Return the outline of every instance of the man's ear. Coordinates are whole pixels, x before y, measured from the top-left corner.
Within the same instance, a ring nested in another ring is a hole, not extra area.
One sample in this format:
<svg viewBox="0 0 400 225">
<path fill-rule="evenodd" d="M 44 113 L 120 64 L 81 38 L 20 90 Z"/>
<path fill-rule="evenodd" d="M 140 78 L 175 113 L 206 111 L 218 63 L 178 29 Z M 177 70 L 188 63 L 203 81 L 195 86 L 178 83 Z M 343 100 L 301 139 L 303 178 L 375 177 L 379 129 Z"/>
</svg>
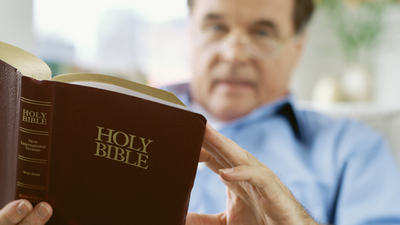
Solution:
<svg viewBox="0 0 400 225">
<path fill-rule="evenodd" d="M 308 39 L 308 36 L 306 32 L 305 31 L 303 32 L 297 36 L 296 45 L 296 49 L 300 55 L 303 51 L 304 47 L 305 46 Z"/>
<path fill-rule="evenodd" d="M 307 43 L 307 35 L 305 32 L 299 33 L 301 34 L 296 35 L 293 45 L 294 45 L 292 49 L 292 63 L 293 68 L 296 68 L 300 62 L 303 55 L 303 52 Z"/>
<path fill-rule="evenodd" d="M 302 32 L 302 33 L 297 35 L 294 45 L 294 50 L 295 64 L 298 64 L 302 57 L 305 46 L 307 43 L 308 37 L 306 32 Z"/>
</svg>

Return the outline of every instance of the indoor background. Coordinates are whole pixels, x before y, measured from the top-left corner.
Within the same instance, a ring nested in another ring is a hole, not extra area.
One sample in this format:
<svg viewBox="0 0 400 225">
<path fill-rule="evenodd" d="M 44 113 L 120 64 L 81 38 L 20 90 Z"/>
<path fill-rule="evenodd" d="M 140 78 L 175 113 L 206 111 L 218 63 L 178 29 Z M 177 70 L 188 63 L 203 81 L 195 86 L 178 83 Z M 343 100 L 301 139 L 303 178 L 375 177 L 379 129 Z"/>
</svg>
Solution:
<svg viewBox="0 0 400 225">
<path fill-rule="evenodd" d="M 31 52 L 45 61 L 51 68 L 54 75 L 71 72 L 92 72 L 112 75 L 158 87 L 167 84 L 186 81 L 190 79 L 188 52 L 188 11 L 185 0 L 116 0 L 110 1 L 88 0 L 0 0 L 0 40 Z M 293 77 L 292 88 L 300 107 L 321 111 L 336 117 L 350 117 L 364 121 L 387 136 L 395 157 L 400 161 L 400 83 L 400 0 L 316 0 L 316 11 L 308 29 L 308 42 L 302 59 Z"/>
</svg>

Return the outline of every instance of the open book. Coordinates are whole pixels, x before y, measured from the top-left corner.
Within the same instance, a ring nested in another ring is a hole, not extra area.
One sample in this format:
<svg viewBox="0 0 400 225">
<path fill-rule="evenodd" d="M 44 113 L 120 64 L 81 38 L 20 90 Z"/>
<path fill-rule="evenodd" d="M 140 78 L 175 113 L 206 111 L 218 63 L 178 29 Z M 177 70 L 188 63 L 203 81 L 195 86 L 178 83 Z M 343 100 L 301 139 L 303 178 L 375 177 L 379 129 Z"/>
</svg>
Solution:
<svg viewBox="0 0 400 225">
<path fill-rule="evenodd" d="M 40 59 L 18 48 L 0 42 L 0 208 L 14 199 L 25 198 L 35 204 L 41 201 L 48 201 L 55 210 L 49 224 L 184 224 L 200 151 L 204 134 L 206 121 L 203 116 L 189 111 L 172 93 L 118 78 L 99 74 L 70 74 L 57 76 L 50 80 L 51 72 L 47 65 Z"/>
</svg>

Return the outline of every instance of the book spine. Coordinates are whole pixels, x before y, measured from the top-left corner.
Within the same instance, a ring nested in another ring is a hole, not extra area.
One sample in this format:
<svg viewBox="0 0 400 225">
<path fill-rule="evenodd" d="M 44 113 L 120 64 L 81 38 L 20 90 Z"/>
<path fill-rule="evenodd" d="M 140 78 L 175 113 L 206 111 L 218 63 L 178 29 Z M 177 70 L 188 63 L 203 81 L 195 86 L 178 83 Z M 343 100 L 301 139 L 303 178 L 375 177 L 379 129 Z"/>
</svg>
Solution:
<svg viewBox="0 0 400 225">
<path fill-rule="evenodd" d="M 19 102 L 21 75 L 17 70 L 6 63 L 0 60 L 0 139 L 0 208 L 2 208 L 8 203 L 14 200 L 16 185 L 17 145 L 17 141 L 18 135 L 17 131 L 18 123 L 18 116 L 20 103 Z"/>
<path fill-rule="evenodd" d="M 53 83 L 48 81 L 41 81 L 26 77 L 22 77 L 20 102 L 19 121 L 18 155 L 17 168 L 16 193 L 16 199 L 27 199 L 34 205 L 42 201 L 47 201 L 49 166 L 50 145 L 52 118 L 53 96 Z"/>
</svg>

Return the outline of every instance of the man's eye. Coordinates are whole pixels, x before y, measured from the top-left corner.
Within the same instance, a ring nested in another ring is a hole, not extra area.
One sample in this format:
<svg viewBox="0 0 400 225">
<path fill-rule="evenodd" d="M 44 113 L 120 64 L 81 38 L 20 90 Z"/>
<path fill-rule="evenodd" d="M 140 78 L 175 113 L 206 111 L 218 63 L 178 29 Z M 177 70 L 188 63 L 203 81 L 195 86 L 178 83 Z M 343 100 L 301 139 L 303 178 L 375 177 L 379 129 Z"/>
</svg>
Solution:
<svg viewBox="0 0 400 225">
<path fill-rule="evenodd" d="M 265 30 L 258 30 L 255 32 L 255 36 L 256 35 L 259 37 L 271 37 L 272 35 L 269 31 Z"/>
<path fill-rule="evenodd" d="M 227 30 L 228 29 L 224 26 L 220 24 L 213 24 L 215 25 L 211 25 L 210 28 L 213 30 L 211 31 L 220 32 L 226 32 Z"/>
</svg>

